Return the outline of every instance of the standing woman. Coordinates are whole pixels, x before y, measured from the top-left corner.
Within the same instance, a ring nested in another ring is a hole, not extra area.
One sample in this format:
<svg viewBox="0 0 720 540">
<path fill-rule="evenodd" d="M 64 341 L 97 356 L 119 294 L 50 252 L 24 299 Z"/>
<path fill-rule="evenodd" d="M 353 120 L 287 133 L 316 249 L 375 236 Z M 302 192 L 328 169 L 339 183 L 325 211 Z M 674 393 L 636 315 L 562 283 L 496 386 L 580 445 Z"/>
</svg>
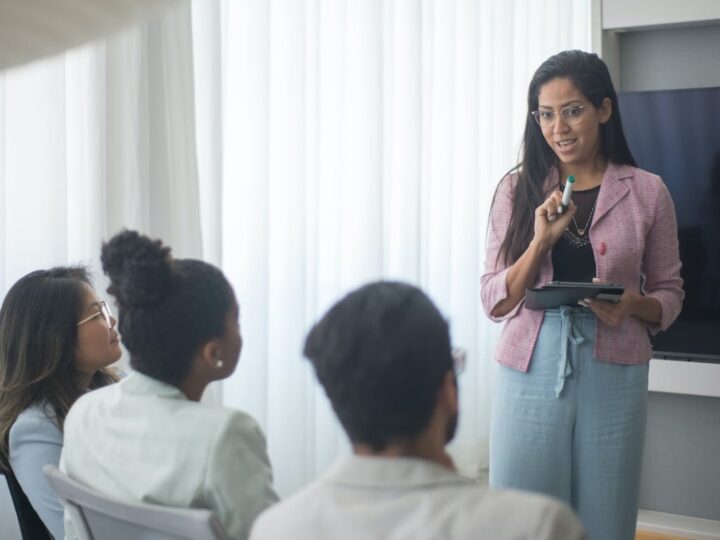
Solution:
<svg viewBox="0 0 720 540">
<path fill-rule="evenodd" d="M 648 334 L 667 329 L 680 312 L 683 296 L 674 205 L 660 177 L 637 168 L 623 134 L 616 95 L 606 65 L 597 55 L 578 51 L 564 51 L 548 59 L 539 67 L 530 83 L 522 160 L 498 185 L 491 212 L 485 275 L 481 276 L 483 308 L 493 321 L 506 321 L 495 357 L 501 363 L 491 425 L 490 481 L 493 486 L 524 489 L 546 493 L 567 502 L 578 512 L 592 540 L 629 540 L 634 538 L 646 417 L 648 364 L 652 354 Z M 618 304 L 597 300 L 544 311 L 524 308 L 523 299 L 527 288 L 541 286 L 553 280 L 616 282 L 626 287 Z M 569 210 L 558 215 L 565 180 L 573 174 L 575 186 Z"/>
<path fill-rule="evenodd" d="M 121 358 L 119 337 L 114 328 L 116 322 L 104 302 L 97 297 L 86 269 L 77 267 L 61 267 L 35 271 L 21 278 L 8 292 L 0 310 L 0 469 L 13 472 L 20 486 L 47 529 L 56 538 L 63 538 L 63 508 L 45 480 L 41 468 L 47 464 L 58 465 L 62 448 L 64 420 L 74 402 L 89 390 L 105 386 L 116 381 L 116 376 L 105 367 Z"/>
</svg>

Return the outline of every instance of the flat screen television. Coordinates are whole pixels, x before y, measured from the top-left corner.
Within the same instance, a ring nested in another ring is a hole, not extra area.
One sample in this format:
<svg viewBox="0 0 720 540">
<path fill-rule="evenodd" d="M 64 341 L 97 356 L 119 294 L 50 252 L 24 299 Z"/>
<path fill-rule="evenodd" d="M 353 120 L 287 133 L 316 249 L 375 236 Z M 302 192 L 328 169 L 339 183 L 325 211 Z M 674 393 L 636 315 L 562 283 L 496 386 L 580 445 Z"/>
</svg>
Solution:
<svg viewBox="0 0 720 540">
<path fill-rule="evenodd" d="M 669 330 L 652 337 L 654 357 L 695 360 L 720 363 L 720 88 L 691 89 L 635 92 L 627 92 L 619 94 L 619 106 L 628 143 L 639 167 L 660 175 L 669 189 L 676 209 L 685 298 L 681 314 Z"/>
</svg>

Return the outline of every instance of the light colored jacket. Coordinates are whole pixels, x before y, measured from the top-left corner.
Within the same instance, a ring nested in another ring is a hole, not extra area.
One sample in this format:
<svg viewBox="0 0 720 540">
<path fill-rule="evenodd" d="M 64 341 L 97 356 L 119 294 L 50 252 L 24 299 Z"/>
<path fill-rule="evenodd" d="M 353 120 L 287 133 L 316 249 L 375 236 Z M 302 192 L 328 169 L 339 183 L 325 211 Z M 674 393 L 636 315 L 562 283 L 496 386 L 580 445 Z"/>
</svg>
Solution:
<svg viewBox="0 0 720 540">
<path fill-rule="evenodd" d="M 61 539 L 64 534 L 62 505 L 52 491 L 43 474 L 42 467 L 47 464 L 58 466 L 63 443 L 63 435 L 48 405 L 43 403 L 28 407 L 19 415 L 9 432 L 9 457 L 10 465 L 24 493 L 49 532 L 56 538 Z"/>
<path fill-rule="evenodd" d="M 59 468 L 74 479 L 102 493 L 120 500 L 144 502 L 185 508 L 205 508 L 214 512 L 232 538 L 245 539 L 256 516 L 278 499 L 272 487 L 272 474 L 263 434 L 255 421 L 245 413 L 188 400 L 179 389 L 134 371 L 123 381 L 87 394 L 75 403 L 65 421 L 65 442 Z M 75 531 L 67 515 L 65 515 L 66 538 L 75 539 Z"/>
<path fill-rule="evenodd" d="M 676 216 L 670 194 L 659 176 L 631 166 L 609 164 L 603 177 L 589 234 L 594 255 L 597 278 L 622 284 L 629 290 L 640 291 L 642 278 L 644 295 L 657 299 L 663 308 L 660 324 L 648 324 L 632 316 L 616 328 L 597 320 L 594 358 L 620 364 L 641 364 L 650 361 L 652 353 L 648 332 L 655 333 L 667 329 L 680 313 L 684 296 L 681 279 Z M 487 244 L 485 272 L 481 278 L 481 297 L 485 312 L 494 321 L 506 321 L 496 352 L 497 361 L 514 369 L 527 371 L 545 311 L 526 309 L 522 300 L 510 313 L 502 317 L 493 317 L 491 313 L 494 307 L 507 296 L 507 274 L 509 268 L 498 254 L 510 220 L 513 192 L 518 175 L 514 174 L 505 178 L 499 185 L 491 212 Z M 533 287 L 539 287 L 552 281 L 553 271 L 549 252 L 541 264 Z M 557 187 L 557 174 L 554 170 L 546 182 L 546 195 Z"/>
<path fill-rule="evenodd" d="M 545 496 L 511 491 L 489 489 L 459 475 L 449 469 L 427 460 L 410 458 L 351 456 L 339 461 L 321 478 L 295 495 L 264 512 L 255 523 L 250 540 L 372 540 L 578 540 L 584 537 L 581 525 L 568 507 Z"/>
</svg>

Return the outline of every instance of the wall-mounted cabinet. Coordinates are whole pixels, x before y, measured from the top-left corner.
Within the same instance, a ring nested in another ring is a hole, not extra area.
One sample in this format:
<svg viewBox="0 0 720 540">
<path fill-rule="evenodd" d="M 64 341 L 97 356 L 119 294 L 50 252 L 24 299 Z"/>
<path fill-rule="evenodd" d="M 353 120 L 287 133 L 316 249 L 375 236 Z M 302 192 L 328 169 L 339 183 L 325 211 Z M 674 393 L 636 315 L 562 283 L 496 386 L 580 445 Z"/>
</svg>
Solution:
<svg viewBox="0 0 720 540">
<path fill-rule="evenodd" d="M 718 493 L 719 471 L 716 448 L 720 448 L 720 363 L 655 360 L 650 365 L 647 444 L 645 452 L 640 506 L 648 511 L 641 513 L 640 521 L 646 530 L 654 530 L 694 538 L 720 538 L 720 499 Z M 618 92 L 720 87 L 720 0 L 592 0 L 592 50 L 602 56 L 607 64 Z"/>
<path fill-rule="evenodd" d="M 708 87 L 720 86 L 720 0 L 593 0 L 593 50 L 602 56 L 607 63 L 617 89 L 626 91 Z"/>
</svg>

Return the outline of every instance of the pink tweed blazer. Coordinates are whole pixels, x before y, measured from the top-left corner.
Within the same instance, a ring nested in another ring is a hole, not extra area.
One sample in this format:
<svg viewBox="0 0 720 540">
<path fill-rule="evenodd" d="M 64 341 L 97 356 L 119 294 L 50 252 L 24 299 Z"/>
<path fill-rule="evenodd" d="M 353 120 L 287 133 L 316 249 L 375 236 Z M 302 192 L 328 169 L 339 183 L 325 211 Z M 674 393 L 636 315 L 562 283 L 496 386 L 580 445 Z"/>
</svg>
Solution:
<svg viewBox="0 0 720 540">
<path fill-rule="evenodd" d="M 684 295 L 680 270 L 676 216 L 670 194 L 659 176 L 634 167 L 609 164 L 603 178 L 589 235 L 592 245 L 598 278 L 623 284 L 627 289 L 639 291 L 644 277 L 643 294 L 657 299 L 663 308 L 660 324 L 652 325 L 631 317 L 618 327 L 611 327 L 598 319 L 594 355 L 596 359 L 619 364 L 646 364 L 652 357 L 649 334 L 667 329 L 680 312 Z M 527 372 L 544 315 L 544 311 L 526 309 L 523 301 L 504 317 L 491 317 L 491 310 L 507 296 L 507 267 L 497 256 L 509 223 L 513 191 L 518 176 L 514 174 L 503 179 L 499 185 L 491 212 L 487 243 L 485 272 L 481 278 L 481 298 L 485 312 L 495 322 L 506 320 L 496 353 L 496 361 L 515 369 Z M 541 264 L 534 286 L 541 286 L 553 280 L 551 257 L 549 253 Z M 549 174 L 545 192 L 550 193 L 555 186 L 556 174 Z"/>
</svg>

